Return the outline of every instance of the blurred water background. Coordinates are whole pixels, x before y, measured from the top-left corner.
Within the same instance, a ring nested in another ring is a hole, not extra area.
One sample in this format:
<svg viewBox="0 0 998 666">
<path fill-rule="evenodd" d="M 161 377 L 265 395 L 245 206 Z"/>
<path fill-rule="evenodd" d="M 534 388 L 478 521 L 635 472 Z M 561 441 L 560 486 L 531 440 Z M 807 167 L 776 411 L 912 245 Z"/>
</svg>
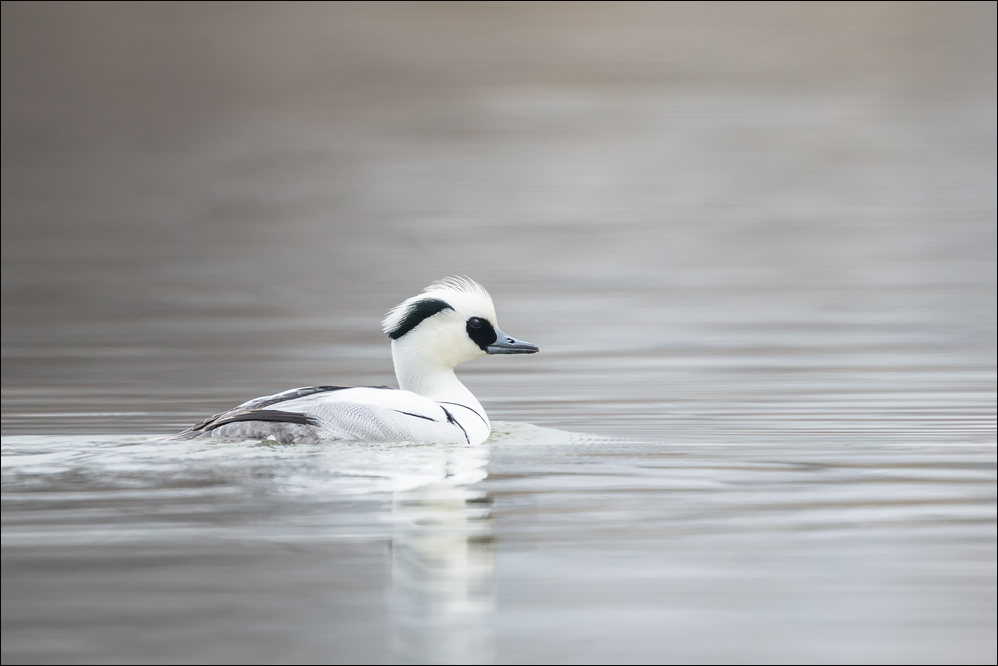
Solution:
<svg viewBox="0 0 998 666">
<path fill-rule="evenodd" d="M 996 655 L 996 3 L 608 4 L 137 4 L 2 3 L 2 662 L 63 662 L 991 662 Z M 163 443 L 158 438 L 253 396 L 308 384 L 395 384 L 380 316 L 435 278 L 467 273 L 491 289 L 504 331 L 539 344 L 541 355 L 480 360 L 459 370 L 497 425 L 484 447 Z"/>
</svg>

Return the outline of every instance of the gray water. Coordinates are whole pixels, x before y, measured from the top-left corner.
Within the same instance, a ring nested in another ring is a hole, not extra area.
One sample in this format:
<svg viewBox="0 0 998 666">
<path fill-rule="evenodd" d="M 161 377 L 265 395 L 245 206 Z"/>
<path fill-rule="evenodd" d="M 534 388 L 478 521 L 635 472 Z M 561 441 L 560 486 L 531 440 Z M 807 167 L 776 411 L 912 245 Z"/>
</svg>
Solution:
<svg viewBox="0 0 998 666">
<path fill-rule="evenodd" d="M 51 5 L 2 4 L 2 654 L 4 662 L 987 662 L 996 659 L 996 20 L 994 4 L 617 5 Z M 264 442 L 166 442 L 164 436 L 248 398 L 306 384 L 393 384 L 394 378 L 380 316 L 435 278 L 467 273 L 490 288 L 504 331 L 539 344 L 540 355 L 483 359 L 458 369 L 496 424 L 484 447 L 347 444 L 284 447 Z"/>
</svg>

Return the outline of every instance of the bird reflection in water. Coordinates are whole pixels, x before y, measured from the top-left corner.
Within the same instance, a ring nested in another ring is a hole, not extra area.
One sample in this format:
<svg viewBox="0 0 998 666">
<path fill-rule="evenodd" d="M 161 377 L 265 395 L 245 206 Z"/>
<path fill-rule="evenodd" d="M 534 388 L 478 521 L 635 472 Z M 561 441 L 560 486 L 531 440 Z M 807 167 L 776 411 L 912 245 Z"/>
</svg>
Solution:
<svg viewBox="0 0 998 666">
<path fill-rule="evenodd" d="M 491 663 L 494 652 L 492 617 L 495 601 L 494 578 L 494 540 L 491 510 L 492 500 L 485 492 L 462 486 L 447 479 L 407 491 L 395 493 L 393 505 L 395 524 L 392 560 L 393 597 L 392 602 L 393 623 L 392 650 L 393 661 L 404 663 Z"/>
</svg>

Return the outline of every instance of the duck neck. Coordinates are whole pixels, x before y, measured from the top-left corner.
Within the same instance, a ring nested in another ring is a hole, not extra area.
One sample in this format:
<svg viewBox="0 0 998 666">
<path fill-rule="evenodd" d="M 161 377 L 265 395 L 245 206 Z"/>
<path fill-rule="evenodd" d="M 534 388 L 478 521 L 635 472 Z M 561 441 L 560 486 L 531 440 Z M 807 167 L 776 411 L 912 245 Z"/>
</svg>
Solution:
<svg viewBox="0 0 998 666">
<path fill-rule="evenodd" d="M 397 378 L 401 389 L 413 392 L 440 403 L 453 403 L 467 407 L 475 411 L 488 423 L 488 417 L 477 399 L 457 378 L 453 367 L 445 362 L 423 355 L 407 353 L 406 346 L 402 340 L 392 341 L 392 354 Z"/>
</svg>

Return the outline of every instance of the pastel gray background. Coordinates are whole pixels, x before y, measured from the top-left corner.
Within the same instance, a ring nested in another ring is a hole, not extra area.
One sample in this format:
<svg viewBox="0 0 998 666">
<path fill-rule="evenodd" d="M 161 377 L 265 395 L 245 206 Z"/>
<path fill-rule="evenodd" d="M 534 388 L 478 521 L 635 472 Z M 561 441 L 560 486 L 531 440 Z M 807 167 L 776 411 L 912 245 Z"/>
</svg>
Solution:
<svg viewBox="0 0 998 666">
<path fill-rule="evenodd" d="M 995 3 L 607 4 L 132 4 L 2 3 L 2 426 L 4 437 L 3 662 L 138 661 L 991 661 L 995 657 L 996 21 Z M 130 454 L 126 437 L 167 434 L 250 397 L 302 385 L 395 383 L 380 316 L 435 278 L 466 273 L 491 289 L 504 331 L 540 345 L 541 355 L 479 360 L 460 372 L 494 419 L 607 437 L 569 441 L 516 430 L 460 463 L 489 476 L 455 491 L 471 512 L 483 501 L 489 518 L 459 512 L 462 559 L 408 569 L 400 553 L 436 548 L 400 528 L 413 504 L 393 485 L 360 496 L 322 484 L 354 464 L 398 475 L 437 459 L 425 452 L 314 452 L 247 461 L 239 448 L 213 462 L 170 448 Z M 34 452 L 57 466 L 21 463 Z"/>
</svg>

